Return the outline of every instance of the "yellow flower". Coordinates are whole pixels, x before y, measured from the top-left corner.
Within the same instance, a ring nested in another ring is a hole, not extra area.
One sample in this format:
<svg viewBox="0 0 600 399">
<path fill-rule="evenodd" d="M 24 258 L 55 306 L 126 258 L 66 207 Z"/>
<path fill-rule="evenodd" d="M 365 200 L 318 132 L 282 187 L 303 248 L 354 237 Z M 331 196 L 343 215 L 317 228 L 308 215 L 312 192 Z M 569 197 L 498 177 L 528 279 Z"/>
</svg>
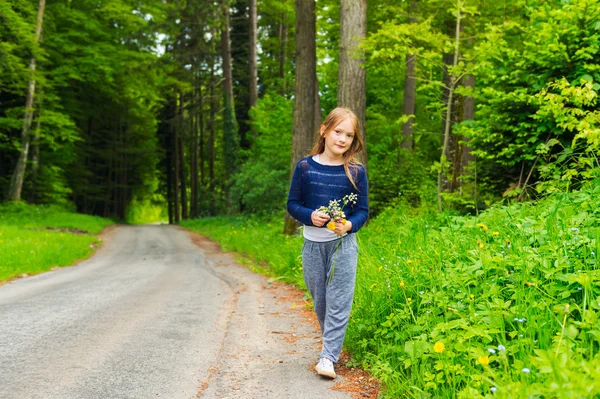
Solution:
<svg viewBox="0 0 600 399">
<path fill-rule="evenodd" d="M 484 248 L 484 244 L 483 243 L 479 243 L 479 248 Z"/>
<path fill-rule="evenodd" d="M 407 300 L 407 302 L 411 302 L 412 298 L 411 300 L 411 297 L 408 297 Z"/>
<path fill-rule="evenodd" d="M 414 261 L 411 260 L 407 260 L 407 263 L 410 264 Z"/>
<path fill-rule="evenodd" d="M 471 294 L 470 297 L 471 300 L 475 299 L 474 298 L 474 294 Z"/>
<path fill-rule="evenodd" d="M 334 221 L 330 221 L 327 225 L 327 227 L 328 229 L 333 231 L 334 230 L 335 230 L 336 225 Z"/>
<path fill-rule="evenodd" d="M 485 224 L 479 223 L 476 225 L 481 228 L 485 231 L 489 230 L 488 229 L 488 228 Z"/>
<path fill-rule="evenodd" d="M 439 341 L 434 344 L 434 351 L 437 353 L 441 353 L 444 351 L 445 347 L 444 343 L 440 341 Z"/>
<path fill-rule="evenodd" d="M 403 288 L 405 287 L 405 283 L 403 282 L 404 281 L 400 282 L 400 287 Z"/>
<path fill-rule="evenodd" d="M 346 219 L 342 219 L 341 222 L 344 226 L 347 222 L 347 220 Z"/>
<path fill-rule="evenodd" d="M 491 234 L 495 237 L 499 235 L 499 232 L 496 231 Z"/>
<path fill-rule="evenodd" d="M 481 356 L 477 359 L 480 364 L 485 365 L 483 366 L 489 365 L 490 361 L 489 357 L 487 355 L 485 356 Z"/>
</svg>

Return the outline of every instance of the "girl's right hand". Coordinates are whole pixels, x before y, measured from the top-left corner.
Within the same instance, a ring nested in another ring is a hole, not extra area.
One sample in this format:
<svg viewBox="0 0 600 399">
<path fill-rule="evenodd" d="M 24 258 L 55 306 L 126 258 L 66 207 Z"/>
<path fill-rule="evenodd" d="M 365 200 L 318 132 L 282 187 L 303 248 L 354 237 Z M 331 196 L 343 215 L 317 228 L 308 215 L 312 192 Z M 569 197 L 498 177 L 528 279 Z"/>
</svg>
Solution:
<svg viewBox="0 0 600 399">
<path fill-rule="evenodd" d="M 311 215 L 311 220 L 314 226 L 319 227 L 323 226 L 330 218 L 329 216 L 321 212 L 319 212 L 315 210 Z"/>
</svg>

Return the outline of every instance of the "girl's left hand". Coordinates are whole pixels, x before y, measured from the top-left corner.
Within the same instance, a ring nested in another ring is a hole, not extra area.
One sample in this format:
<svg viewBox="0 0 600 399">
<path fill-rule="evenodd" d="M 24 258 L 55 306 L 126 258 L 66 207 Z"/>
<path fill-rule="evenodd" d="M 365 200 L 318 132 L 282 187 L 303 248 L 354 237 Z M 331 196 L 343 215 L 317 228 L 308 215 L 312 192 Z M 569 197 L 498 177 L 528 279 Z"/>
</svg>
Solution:
<svg viewBox="0 0 600 399">
<path fill-rule="evenodd" d="M 344 224 L 340 222 L 335 223 L 335 228 L 333 232 L 338 235 L 341 236 L 352 229 L 352 224 L 351 222 L 347 220 L 345 224 Z"/>
</svg>

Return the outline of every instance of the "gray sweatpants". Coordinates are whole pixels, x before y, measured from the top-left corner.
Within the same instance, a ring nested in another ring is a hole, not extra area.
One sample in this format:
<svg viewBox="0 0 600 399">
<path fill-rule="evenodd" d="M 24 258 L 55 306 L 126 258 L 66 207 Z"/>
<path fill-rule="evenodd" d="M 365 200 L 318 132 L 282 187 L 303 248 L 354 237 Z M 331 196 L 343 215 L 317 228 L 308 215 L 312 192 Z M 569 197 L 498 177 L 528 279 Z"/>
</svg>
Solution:
<svg viewBox="0 0 600 399">
<path fill-rule="evenodd" d="M 355 234 L 349 234 L 340 239 L 323 243 L 305 240 L 302 252 L 302 259 L 304 279 L 313 299 L 315 311 L 322 331 L 323 347 L 320 357 L 325 357 L 336 363 L 339 358 L 351 310 L 355 286 L 358 250 Z M 333 268 L 333 276 L 329 276 Z"/>
</svg>

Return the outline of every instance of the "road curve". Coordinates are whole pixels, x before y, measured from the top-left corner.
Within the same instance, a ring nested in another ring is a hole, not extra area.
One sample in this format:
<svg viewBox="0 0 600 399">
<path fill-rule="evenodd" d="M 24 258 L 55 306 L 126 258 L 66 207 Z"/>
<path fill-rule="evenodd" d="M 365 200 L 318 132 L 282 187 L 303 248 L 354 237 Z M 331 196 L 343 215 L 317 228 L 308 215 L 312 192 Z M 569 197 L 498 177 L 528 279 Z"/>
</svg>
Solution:
<svg viewBox="0 0 600 399">
<path fill-rule="evenodd" d="M 331 390 L 333 383 L 316 376 L 311 370 L 319 352 L 316 330 L 283 300 L 265 279 L 232 262 L 230 257 L 208 247 L 200 248 L 191 241 L 191 234 L 172 226 L 122 226 L 111 232 L 106 243 L 93 257 L 79 265 L 15 281 L 0 287 L 0 399 L 143 398 L 350 398 L 348 394 Z"/>
</svg>

